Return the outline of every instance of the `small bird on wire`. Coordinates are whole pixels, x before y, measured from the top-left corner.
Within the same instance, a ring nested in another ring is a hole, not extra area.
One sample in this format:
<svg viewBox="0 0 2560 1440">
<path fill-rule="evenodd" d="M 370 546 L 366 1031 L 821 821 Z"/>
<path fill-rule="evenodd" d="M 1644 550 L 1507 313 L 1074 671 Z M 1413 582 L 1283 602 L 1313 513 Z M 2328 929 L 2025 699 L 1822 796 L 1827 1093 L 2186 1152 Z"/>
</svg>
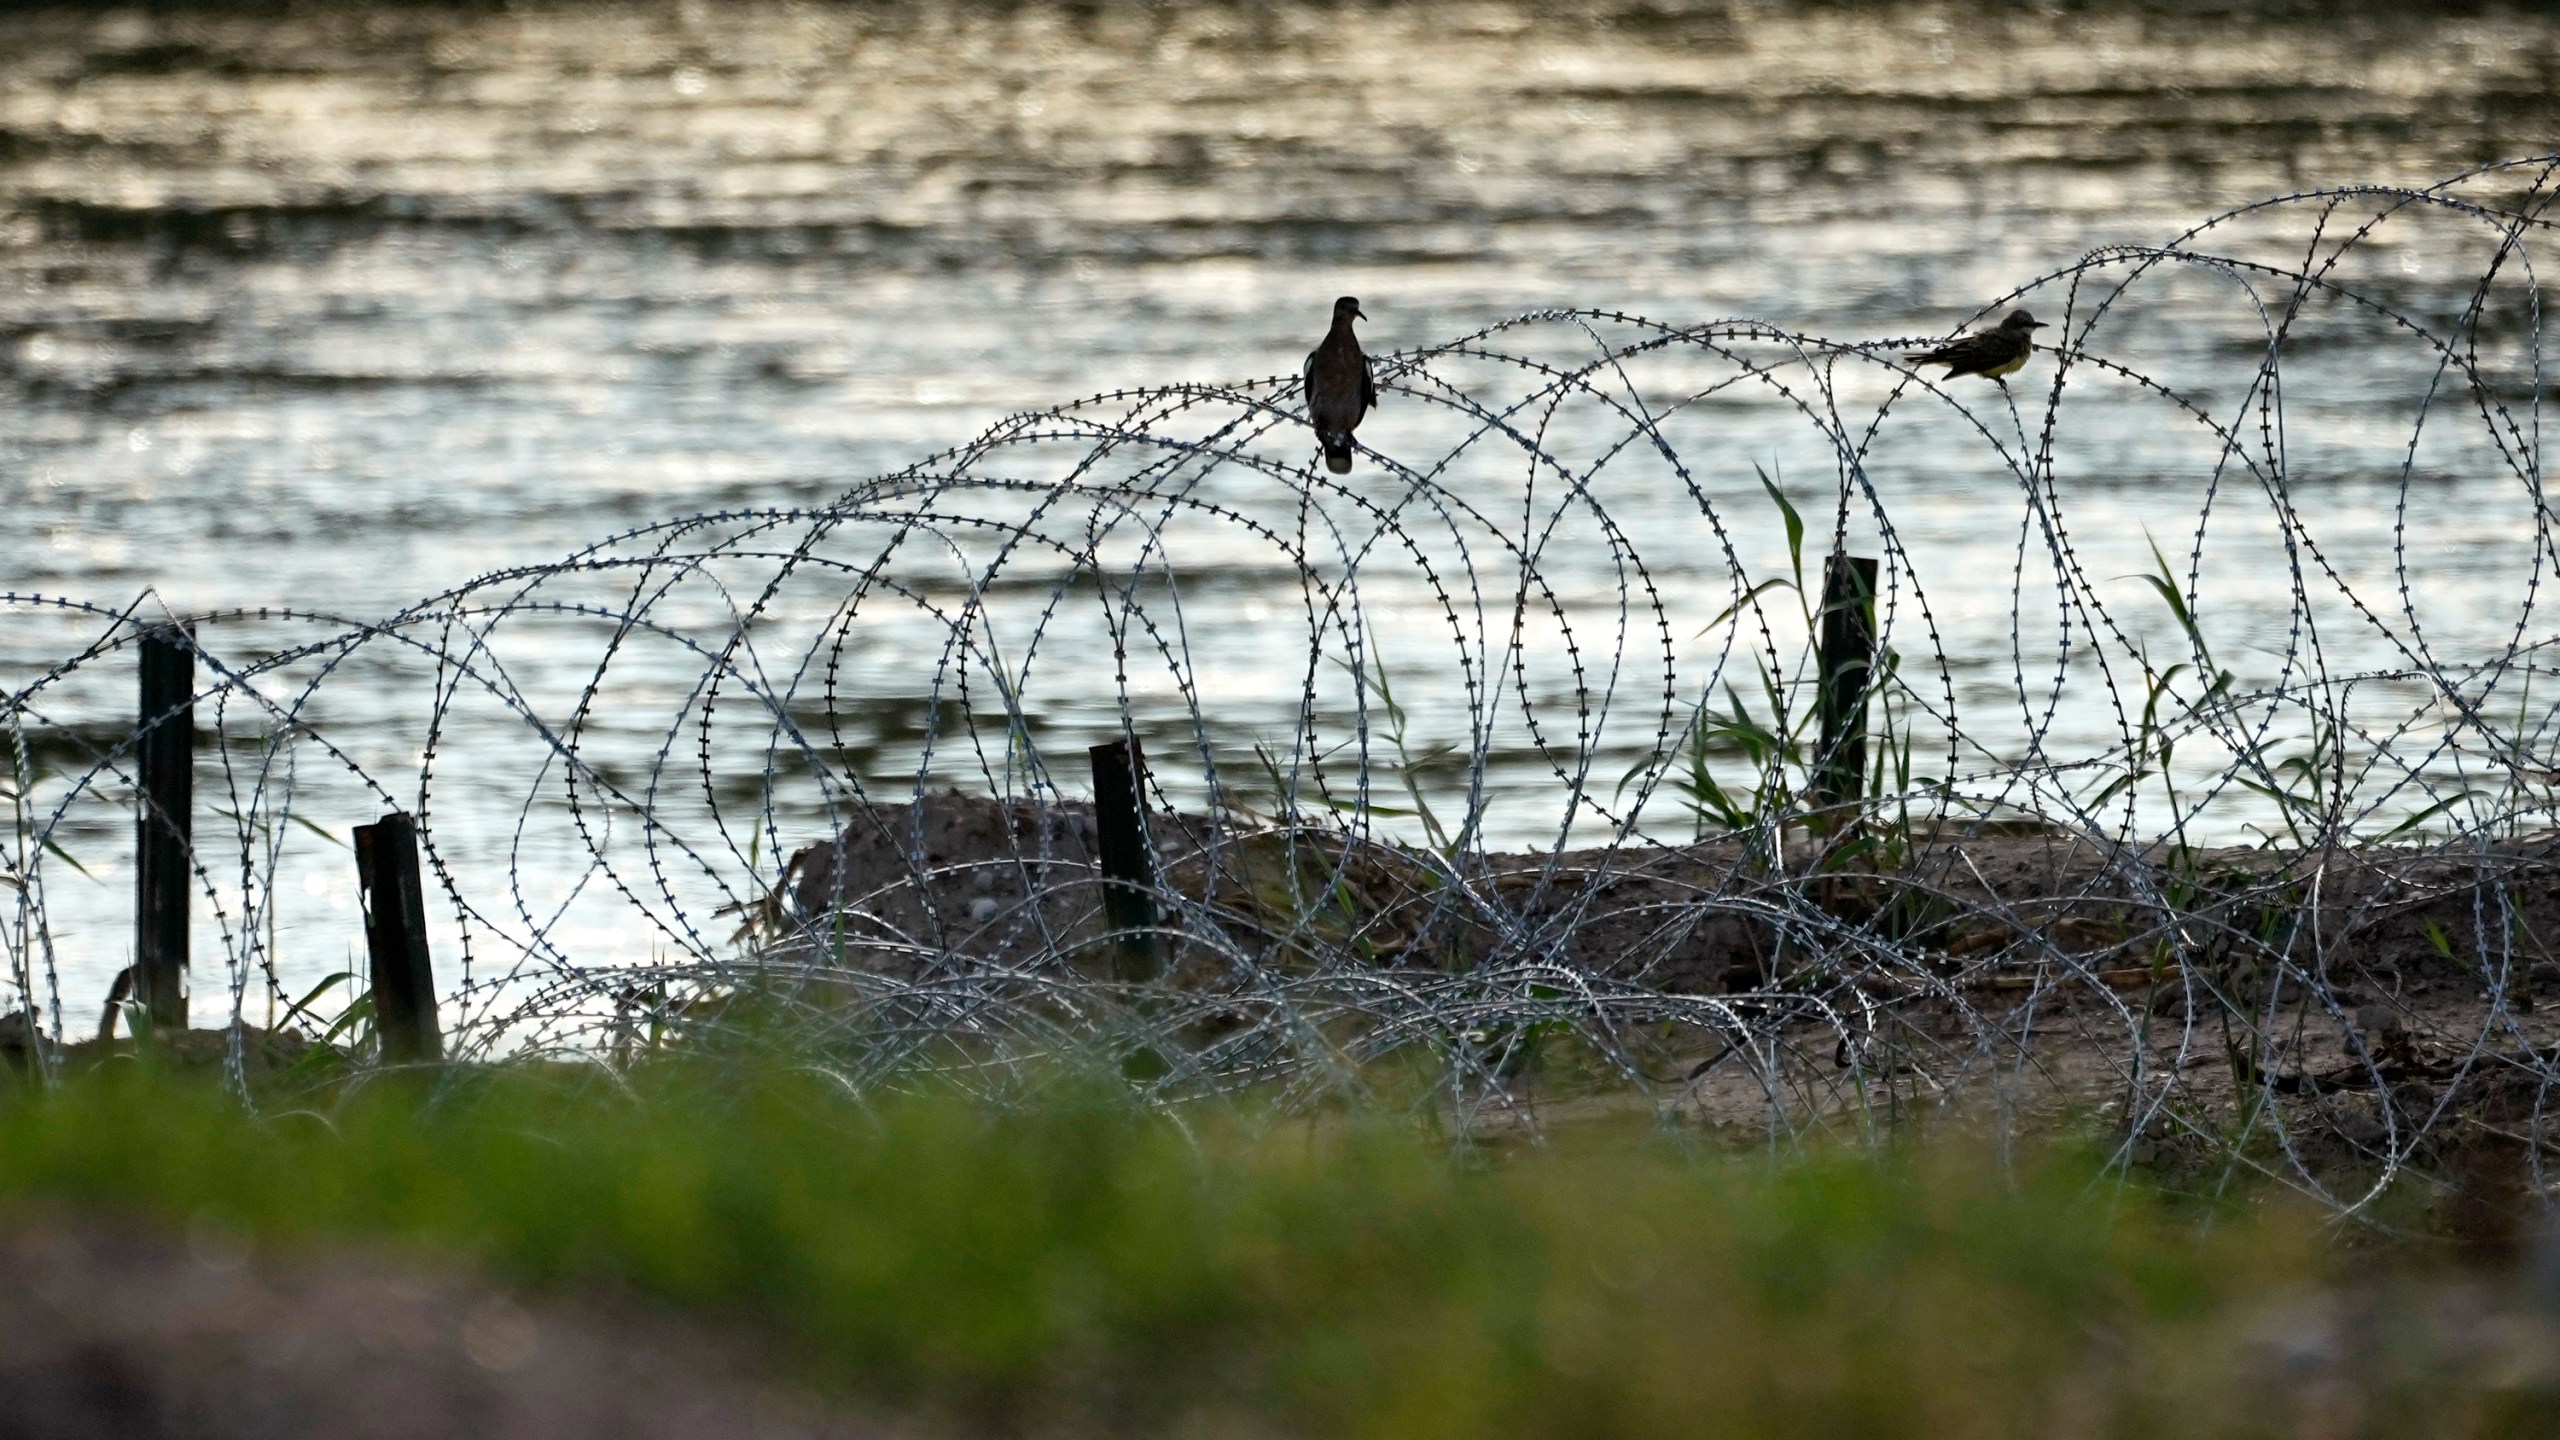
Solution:
<svg viewBox="0 0 2560 1440">
<path fill-rule="evenodd" d="M 1353 331 L 1354 319 L 1367 319 L 1356 298 L 1345 296 L 1335 301 L 1331 327 L 1323 341 L 1308 355 L 1301 377 L 1309 417 L 1325 456 L 1328 470 L 1336 474 L 1348 473 L 1352 467 L 1353 432 L 1368 410 L 1376 404 L 1377 396 L 1369 365 Z"/>
<path fill-rule="evenodd" d="M 2005 387 L 2005 376 L 2020 370 L 2034 349 L 2032 331 L 2045 326 L 2024 309 L 2013 310 L 1997 327 L 1967 335 L 1925 352 L 1905 355 L 1905 360 L 1916 363 L 1939 363 L 1947 366 L 1946 380 L 1969 374 L 1980 374 Z"/>
</svg>

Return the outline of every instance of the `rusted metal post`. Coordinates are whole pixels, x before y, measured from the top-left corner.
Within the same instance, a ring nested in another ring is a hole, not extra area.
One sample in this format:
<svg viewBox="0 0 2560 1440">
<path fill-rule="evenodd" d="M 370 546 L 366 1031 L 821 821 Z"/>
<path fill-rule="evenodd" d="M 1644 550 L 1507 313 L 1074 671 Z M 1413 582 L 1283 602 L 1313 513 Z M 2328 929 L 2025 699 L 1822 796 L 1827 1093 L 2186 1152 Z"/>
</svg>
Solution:
<svg viewBox="0 0 2560 1440">
<path fill-rule="evenodd" d="M 1866 795 L 1868 692 L 1876 646 L 1875 603 L 1878 561 L 1835 552 L 1827 558 L 1818 640 L 1819 683 L 1817 697 L 1820 736 L 1814 764 L 1813 799 L 1822 808 L 1859 803 Z"/>
<path fill-rule="evenodd" d="M 137 787 L 136 918 L 132 990 L 155 1030 L 182 1030 L 187 1026 L 187 972 L 190 944 L 192 774 L 194 755 L 194 650 L 192 628 L 165 624 L 147 632 L 140 643 L 140 677 L 135 765 Z"/>
<path fill-rule="evenodd" d="M 1146 773 L 1142 747 L 1135 738 L 1093 746 L 1089 752 L 1093 774 L 1100 862 L 1105 881 L 1105 915 L 1117 941 L 1121 979 L 1150 980 L 1156 975 L 1154 867 L 1145 832 L 1142 801 Z"/>
<path fill-rule="evenodd" d="M 398 1064 L 433 1063 L 441 1059 L 441 1039 L 427 935 L 415 823 L 409 814 L 394 811 L 373 824 L 355 827 L 353 835 L 366 923 L 375 1021 L 384 1061 Z"/>
</svg>

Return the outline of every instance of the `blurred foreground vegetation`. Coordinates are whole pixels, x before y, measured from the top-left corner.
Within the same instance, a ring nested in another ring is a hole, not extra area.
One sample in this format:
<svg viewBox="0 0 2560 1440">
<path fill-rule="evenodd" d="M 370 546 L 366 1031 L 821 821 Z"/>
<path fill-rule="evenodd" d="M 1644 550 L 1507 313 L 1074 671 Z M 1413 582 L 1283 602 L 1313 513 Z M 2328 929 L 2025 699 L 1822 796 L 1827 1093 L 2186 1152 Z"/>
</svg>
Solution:
<svg viewBox="0 0 2560 1440">
<path fill-rule="evenodd" d="M 570 1068 L 501 1070 L 427 1092 L 380 1085 L 313 1110 L 254 1115 L 203 1082 L 126 1065 L 0 1104 L 0 1211 L 63 1208 L 237 1231 L 267 1253 L 348 1240 L 466 1258 L 532 1286 L 627 1288 L 766 1334 L 786 1365 L 834 1392 L 962 1434 L 1481 1436 L 1964 1436 L 2560 1433 L 2550 1330 L 2515 1277 L 2466 1277 L 2420 1243 L 2350 1239 L 2275 1195 L 2172 1199 L 2107 1176 L 2069 1148 L 2006 1158 L 1958 1137 L 1892 1151 L 1739 1155 L 1691 1149 L 1659 1134 L 1583 1133 L 1503 1150 L 1460 1150 L 1410 1122 L 1284 1119 L 1225 1109 L 1173 1119 L 1136 1113 L 1101 1087 L 1062 1086 L 1047 1103 L 996 1110 L 951 1094 L 855 1100 L 816 1077 L 670 1069 L 629 1089 Z M 2434 1320 L 2459 1295 L 2504 1338 L 2484 1349 L 2477 1323 Z"/>
</svg>

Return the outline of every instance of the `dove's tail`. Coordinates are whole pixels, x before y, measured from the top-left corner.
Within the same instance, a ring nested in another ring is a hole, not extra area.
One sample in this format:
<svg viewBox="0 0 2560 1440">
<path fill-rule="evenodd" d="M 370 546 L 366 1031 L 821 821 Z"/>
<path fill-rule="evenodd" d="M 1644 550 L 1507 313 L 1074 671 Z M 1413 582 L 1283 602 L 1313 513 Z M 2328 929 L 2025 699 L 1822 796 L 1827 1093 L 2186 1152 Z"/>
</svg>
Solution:
<svg viewBox="0 0 2560 1440">
<path fill-rule="evenodd" d="M 1319 439 L 1324 452 L 1328 470 L 1336 475 L 1351 472 L 1353 458 L 1351 437 L 1347 434 L 1320 434 Z"/>
</svg>

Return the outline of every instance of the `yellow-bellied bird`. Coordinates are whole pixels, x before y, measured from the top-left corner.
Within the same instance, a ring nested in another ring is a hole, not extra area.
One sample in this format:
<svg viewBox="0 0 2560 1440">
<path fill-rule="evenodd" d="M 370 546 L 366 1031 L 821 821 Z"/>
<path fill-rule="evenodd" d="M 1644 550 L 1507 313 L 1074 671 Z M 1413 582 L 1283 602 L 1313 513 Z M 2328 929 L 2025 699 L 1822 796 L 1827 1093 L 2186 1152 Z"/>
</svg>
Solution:
<svg viewBox="0 0 2560 1440">
<path fill-rule="evenodd" d="M 1301 377 L 1308 414 L 1332 474 L 1348 473 L 1352 467 L 1353 431 L 1378 398 L 1368 363 L 1353 331 L 1354 319 L 1367 319 L 1356 298 L 1345 296 L 1335 302 L 1331 327 L 1324 340 L 1308 355 Z"/>
<path fill-rule="evenodd" d="M 1998 327 L 1969 334 L 1925 352 L 1904 356 L 1913 363 L 1939 363 L 1947 366 L 1946 380 L 1977 373 L 2005 386 L 2004 376 L 2020 370 L 2035 348 L 2031 332 L 2045 326 L 2024 309 L 2013 310 Z"/>
</svg>

